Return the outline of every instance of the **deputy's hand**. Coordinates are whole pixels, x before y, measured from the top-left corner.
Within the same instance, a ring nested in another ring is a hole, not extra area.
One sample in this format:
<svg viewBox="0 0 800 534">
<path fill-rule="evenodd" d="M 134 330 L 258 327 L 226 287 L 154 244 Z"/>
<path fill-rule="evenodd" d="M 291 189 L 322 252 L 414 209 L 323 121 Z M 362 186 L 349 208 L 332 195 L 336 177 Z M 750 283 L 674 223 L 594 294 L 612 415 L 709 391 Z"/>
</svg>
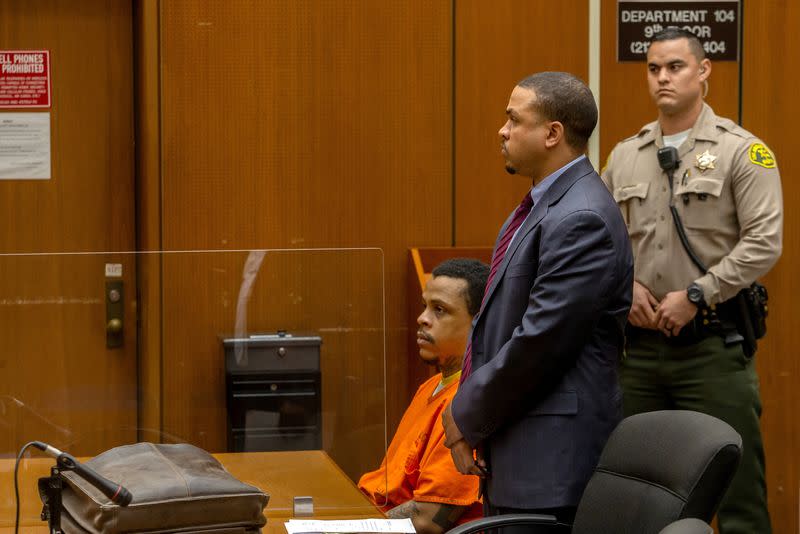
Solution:
<svg viewBox="0 0 800 534">
<path fill-rule="evenodd" d="M 628 318 L 629 323 L 636 327 L 657 330 L 656 312 L 655 311 L 659 305 L 658 301 L 647 288 L 638 282 L 634 280 L 632 303 Z"/>
<path fill-rule="evenodd" d="M 485 461 L 482 469 L 478 467 L 475 460 L 473 448 L 462 438 L 453 444 L 450 448 L 451 455 L 456 468 L 461 474 L 468 475 L 475 475 L 483 478 L 485 472 Z"/>
<path fill-rule="evenodd" d="M 657 327 L 661 331 L 668 336 L 678 335 L 681 329 L 693 319 L 697 312 L 697 306 L 689 301 L 686 289 L 668 293 L 658 306 L 655 314 Z"/>
</svg>

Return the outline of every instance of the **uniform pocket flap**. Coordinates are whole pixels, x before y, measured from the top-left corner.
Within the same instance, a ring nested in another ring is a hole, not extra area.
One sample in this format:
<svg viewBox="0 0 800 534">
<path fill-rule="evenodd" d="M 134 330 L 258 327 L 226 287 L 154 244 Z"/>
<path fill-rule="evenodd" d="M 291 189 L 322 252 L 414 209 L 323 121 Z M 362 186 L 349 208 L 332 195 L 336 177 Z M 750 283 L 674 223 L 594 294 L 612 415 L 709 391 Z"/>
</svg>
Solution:
<svg viewBox="0 0 800 534">
<path fill-rule="evenodd" d="M 677 186 L 674 193 L 676 196 L 690 193 L 699 194 L 710 195 L 719 199 L 723 186 L 723 180 L 711 177 L 695 177 L 685 184 L 681 184 Z"/>
<path fill-rule="evenodd" d="M 614 189 L 613 196 L 616 202 L 622 202 L 634 198 L 646 199 L 650 183 L 639 183 L 637 184 L 630 184 L 621 186 Z"/>
<path fill-rule="evenodd" d="M 528 413 L 532 416 L 545 415 L 574 415 L 578 413 L 578 397 L 576 391 L 561 391 L 552 393 Z"/>
</svg>

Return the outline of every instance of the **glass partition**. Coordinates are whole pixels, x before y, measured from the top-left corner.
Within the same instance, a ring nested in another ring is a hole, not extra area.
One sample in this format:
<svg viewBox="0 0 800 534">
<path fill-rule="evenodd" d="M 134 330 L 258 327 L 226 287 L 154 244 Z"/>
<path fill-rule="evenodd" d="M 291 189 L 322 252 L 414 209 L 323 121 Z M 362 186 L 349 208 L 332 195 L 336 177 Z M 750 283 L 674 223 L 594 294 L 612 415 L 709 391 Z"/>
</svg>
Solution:
<svg viewBox="0 0 800 534">
<path fill-rule="evenodd" d="M 113 447 L 143 441 L 158 443 L 191 443 L 214 454 L 233 475 L 271 495 L 265 513 L 273 524 L 294 516 L 294 497 L 312 497 L 314 517 L 375 517 L 379 513 L 355 487 L 361 473 L 377 469 L 386 450 L 385 329 L 383 255 L 379 249 L 276 250 L 20 254 L 0 255 L 0 475 L 0 527 L 14 526 L 13 474 L 15 458 L 23 445 L 35 439 L 86 460 Z M 47 474 L 55 461 L 30 448 L 20 464 L 21 525 L 42 527 L 36 479 Z"/>
</svg>

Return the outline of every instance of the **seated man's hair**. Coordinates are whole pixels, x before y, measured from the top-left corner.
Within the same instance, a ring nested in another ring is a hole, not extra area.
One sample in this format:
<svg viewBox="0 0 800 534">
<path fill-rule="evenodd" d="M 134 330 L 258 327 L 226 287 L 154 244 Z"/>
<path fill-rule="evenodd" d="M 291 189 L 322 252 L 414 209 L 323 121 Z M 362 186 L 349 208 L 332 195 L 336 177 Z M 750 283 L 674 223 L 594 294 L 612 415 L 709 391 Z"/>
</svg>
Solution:
<svg viewBox="0 0 800 534">
<path fill-rule="evenodd" d="M 467 283 L 467 291 L 465 297 L 469 313 L 474 316 L 479 310 L 484 293 L 489 272 L 489 266 L 479 260 L 468 258 L 453 258 L 445 261 L 438 265 L 432 272 L 432 277 L 444 276 L 457 279 L 464 279 Z"/>
</svg>

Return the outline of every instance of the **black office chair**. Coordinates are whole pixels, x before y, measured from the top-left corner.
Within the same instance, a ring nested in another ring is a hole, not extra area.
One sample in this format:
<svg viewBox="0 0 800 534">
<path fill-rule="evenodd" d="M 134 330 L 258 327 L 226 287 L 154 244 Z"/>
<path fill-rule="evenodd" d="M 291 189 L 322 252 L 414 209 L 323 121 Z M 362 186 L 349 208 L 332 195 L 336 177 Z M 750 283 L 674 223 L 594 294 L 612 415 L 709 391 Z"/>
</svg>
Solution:
<svg viewBox="0 0 800 534">
<path fill-rule="evenodd" d="M 695 518 L 686 518 L 672 523 L 659 532 L 659 534 L 713 534 L 714 532 L 710 525 L 705 522 Z"/>
<path fill-rule="evenodd" d="M 623 420 L 612 433 L 577 508 L 572 534 L 614 533 L 619 534 L 657 534 L 667 527 L 675 529 L 666 532 L 689 534 L 708 532 L 703 522 L 710 522 L 739 464 L 742 444 L 740 435 L 723 421 L 705 414 L 689 411 L 667 410 L 634 415 Z M 558 524 L 553 516 L 527 514 L 487 517 L 451 529 L 448 534 L 467 534 L 504 526 L 525 525 L 526 531 L 533 533 L 563 532 L 564 526 Z M 695 518 L 701 520 L 674 524 L 670 524 L 685 518 Z"/>
</svg>

